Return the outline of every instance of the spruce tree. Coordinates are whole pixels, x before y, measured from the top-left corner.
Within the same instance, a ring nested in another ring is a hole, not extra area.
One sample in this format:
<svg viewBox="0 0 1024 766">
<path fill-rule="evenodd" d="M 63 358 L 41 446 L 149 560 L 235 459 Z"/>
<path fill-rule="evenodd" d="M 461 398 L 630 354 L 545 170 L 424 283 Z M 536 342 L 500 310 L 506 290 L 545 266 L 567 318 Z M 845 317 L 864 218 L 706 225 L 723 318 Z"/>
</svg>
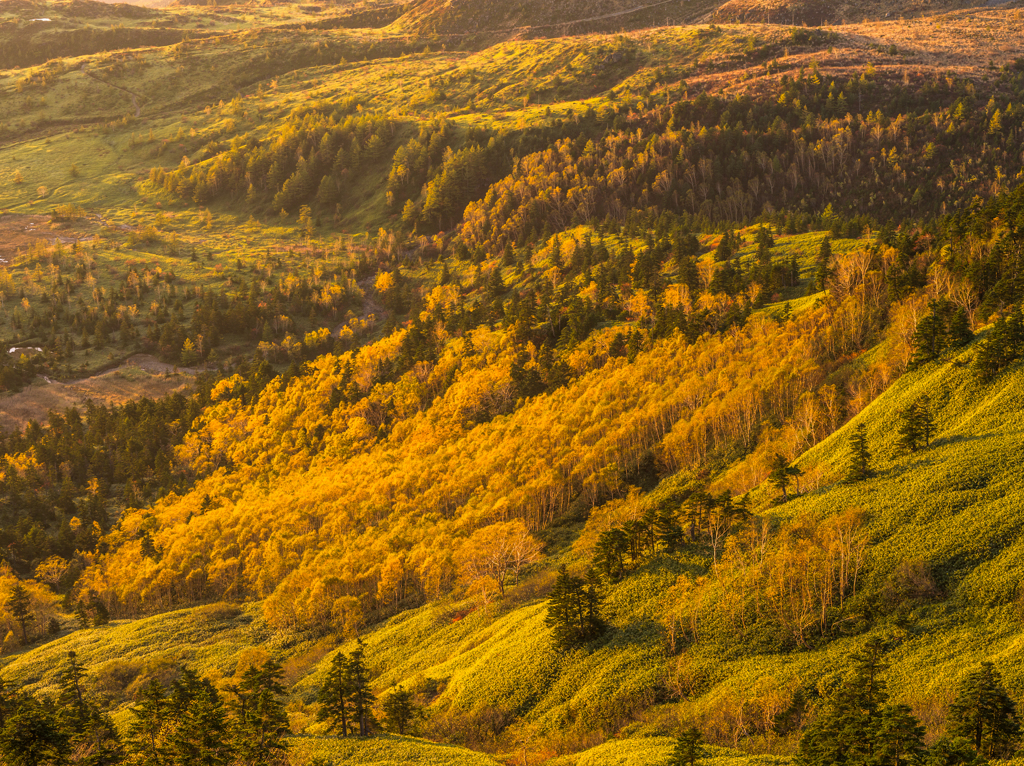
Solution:
<svg viewBox="0 0 1024 766">
<path fill-rule="evenodd" d="M 973 339 L 969 319 L 965 311 L 945 298 L 929 302 L 929 313 L 919 321 L 913 339 L 914 353 L 910 361 L 911 368 L 939 359 L 948 351 L 964 346 Z"/>
<path fill-rule="evenodd" d="M 771 463 L 771 471 L 769 475 L 769 480 L 774 487 L 781 492 L 783 501 L 788 501 L 788 488 L 791 478 L 788 472 L 788 462 L 785 457 L 776 452 Z"/>
<path fill-rule="evenodd" d="M 320 705 L 317 719 L 328 721 L 332 729 L 338 731 L 342 737 L 357 733 L 361 736 L 369 736 L 373 719 L 371 710 L 374 698 L 369 685 L 368 672 L 365 666 L 363 644 L 359 641 L 355 650 L 347 656 L 339 653 L 334 657 L 325 683 L 321 689 L 318 698 Z"/>
<path fill-rule="evenodd" d="M 987 762 L 975 753 L 972 743 L 961 737 L 952 737 L 947 735 L 935 742 L 928 750 L 924 760 L 925 766 L 987 766 Z"/>
<path fill-rule="evenodd" d="M 399 685 L 383 699 L 382 706 L 387 728 L 401 735 L 405 735 L 415 713 L 412 692 Z"/>
<path fill-rule="evenodd" d="M 78 661 L 75 651 L 69 651 L 60 678 L 60 692 L 58 698 L 58 703 L 63 713 L 67 716 L 82 720 L 86 718 L 88 709 L 83 692 L 81 681 L 86 675 L 85 669 Z"/>
<path fill-rule="evenodd" d="M 701 732 L 695 726 L 681 732 L 678 738 L 669 762 L 669 766 L 694 766 L 697 760 L 704 757 L 703 738 Z"/>
<path fill-rule="evenodd" d="M 621 578 L 625 570 L 625 556 L 629 549 L 629 541 L 623 529 L 616 527 L 602 533 L 599 537 L 595 549 L 593 563 L 596 569 L 610 582 L 616 582 Z"/>
<path fill-rule="evenodd" d="M 76 752 L 89 754 L 82 760 L 92 766 L 107 766 L 121 762 L 122 750 L 117 731 L 110 717 L 101 712 L 98 706 L 86 696 L 82 682 L 86 674 L 85 668 L 78 662 L 75 652 L 70 651 L 60 674 L 60 689 L 57 701 L 57 722 L 71 749 Z"/>
<path fill-rule="evenodd" d="M 916 452 L 923 440 L 922 431 L 918 408 L 914 405 L 909 405 L 900 411 L 899 415 L 898 438 L 898 444 L 902 452 Z"/>
<path fill-rule="evenodd" d="M 106 606 L 100 598 L 94 595 L 92 599 L 91 604 L 93 615 L 92 623 L 95 628 L 109 623 L 109 614 Z"/>
<path fill-rule="evenodd" d="M 856 482 L 872 477 L 874 473 L 871 467 L 871 457 L 867 441 L 866 428 L 863 423 L 857 426 L 849 442 L 851 455 L 850 462 L 845 478 L 845 482 Z"/>
<path fill-rule="evenodd" d="M 28 644 L 28 625 L 34 621 L 34 616 L 30 610 L 30 598 L 27 590 L 19 580 L 15 585 L 6 603 L 6 607 L 20 627 L 22 632 L 22 644 Z"/>
<path fill-rule="evenodd" d="M 907 705 L 903 704 L 886 705 L 880 712 L 874 724 L 873 734 L 872 763 L 900 766 L 919 763 L 924 753 L 923 739 L 924 730 Z"/>
<path fill-rule="evenodd" d="M 227 718 L 221 696 L 208 679 L 201 679 L 192 669 L 184 668 L 172 687 L 168 708 L 168 717 L 173 725 L 167 736 L 165 751 L 170 763 L 192 766 L 223 766 L 232 760 L 233 754 L 231 750 Z"/>
<path fill-rule="evenodd" d="M 682 541 L 683 532 L 675 513 L 666 508 L 662 508 L 657 511 L 655 522 L 655 539 L 661 547 L 670 552 L 675 551 Z"/>
<path fill-rule="evenodd" d="M 267 660 L 260 668 L 252 667 L 246 670 L 239 685 L 233 690 L 238 700 L 235 706 L 234 737 L 234 750 L 244 763 L 254 766 L 263 766 L 277 762 L 287 748 L 285 738 L 289 732 L 288 717 L 281 699 L 285 693 L 285 688 L 281 682 L 283 672 L 279 662 L 274 658 Z"/>
<path fill-rule="evenodd" d="M 601 599 L 595 574 L 591 569 L 586 579 L 580 578 L 569 574 L 565 565 L 562 565 L 548 601 L 548 608 L 545 623 L 551 630 L 553 643 L 560 650 L 570 650 L 586 643 L 601 634 L 605 627 L 600 615 Z"/>
<path fill-rule="evenodd" d="M 342 737 L 348 736 L 352 719 L 351 691 L 349 687 L 348 657 L 340 652 L 333 658 L 325 683 L 321 688 L 318 697 L 320 707 L 317 716 L 319 720 L 328 722 L 331 729 L 338 732 Z"/>
<path fill-rule="evenodd" d="M 889 724 L 883 725 L 885 705 L 887 698 L 884 681 L 880 678 L 886 667 L 882 660 L 883 646 L 876 640 L 871 640 L 853 658 L 853 667 L 848 677 L 814 722 L 806 729 L 799 743 L 797 761 L 800 766 L 863 766 L 886 762 L 875 759 L 887 726 L 894 731 L 902 719 L 899 711 L 892 713 Z M 905 727 L 899 729 L 900 750 L 905 752 L 909 746 L 906 740 L 907 734 Z M 893 747 L 890 741 L 884 747 Z"/>
<path fill-rule="evenodd" d="M 1020 740 L 1020 725 L 1015 706 L 1003 685 L 1001 677 L 991 662 L 985 662 L 977 669 L 968 674 L 960 685 L 957 698 L 951 705 L 949 713 L 949 729 L 951 734 L 965 738 L 971 742 L 977 754 L 988 759 L 1009 757 L 1015 752 Z"/>
<path fill-rule="evenodd" d="M 375 698 L 370 687 L 368 672 L 364 662 L 364 648 L 361 640 L 357 640 L 357 648 L 351 653 L 348 664 L 348 686 L 351 696 L 354 722 L 358 724 L 360 737 L 370 736 L 373 719 L 372 706 Z"/>
<path fill-rule="evenodd" d="M 922 395 L 914 405 L 920 434 L 925 446 L 929 446 L 935 431 L 935 425 L 934 414 L 932 413 L 930 400 L 926 395 Z"/>
<path fill-rule="evenodd" d="M 129 725 L 126 746 L 133 763 L 143 764 L 149 766 L 163 763 L 167 736 L 172 727 L 169 717 L 170 704 L 163 686 L 155 679 L 151 679 L 140 692 L 135 706 L 130 709 L 134 718 Z"/>
<path fill-rule="evenodd" d="M 68 739 L 52 711 L 25 693 L 18 696 L 0 731 L 0 761 L 7 766 L 40 766 L 63 763 L 69 752 Z"/>
<path fill-rule="evenodd" d="M 939 358 L 943 348 L 943 328 L 940 318 L 932 311 L 918 322 L 912 341 L 914 352 L 909 364 L 911 369 Z"/>
<path fill-rule="evenodd" d="M 785 457 L 778 453 L 776 453 L 771 463 L 771 472 L 769 476 L 769 480 L 775 488 L 781 491 L 783 501 L 789 501 L 788 488 L 791 482 L 803 474 L 801 470 L 794 466 L 790 466 Z"/>
</svg>

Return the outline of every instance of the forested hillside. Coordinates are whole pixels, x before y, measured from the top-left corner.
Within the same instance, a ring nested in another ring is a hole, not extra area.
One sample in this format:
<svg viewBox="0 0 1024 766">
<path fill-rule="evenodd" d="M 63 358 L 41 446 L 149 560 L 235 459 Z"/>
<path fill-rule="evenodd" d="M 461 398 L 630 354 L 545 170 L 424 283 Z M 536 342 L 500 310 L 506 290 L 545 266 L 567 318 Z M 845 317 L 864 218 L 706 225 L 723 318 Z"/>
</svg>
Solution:
<svg viewBox="0 0 1024 766">
<path fill-rule="evenodd" d="M 137 8 L 88 2 L 8 3 L 0 12 L 0 304 L 0 409 L 15 426 L 0 432 L 0 757 L 13 764 L 547 763 L 558 764 L 971 764 L 1014 757 L 1021 738 L 1019 473 L 1024 271 L 1024 57 L 1020 13 L 1008 8 L 815 28 L 793 24 L 811 5 L 493 6 L 481 2 Z"/>
</svg>

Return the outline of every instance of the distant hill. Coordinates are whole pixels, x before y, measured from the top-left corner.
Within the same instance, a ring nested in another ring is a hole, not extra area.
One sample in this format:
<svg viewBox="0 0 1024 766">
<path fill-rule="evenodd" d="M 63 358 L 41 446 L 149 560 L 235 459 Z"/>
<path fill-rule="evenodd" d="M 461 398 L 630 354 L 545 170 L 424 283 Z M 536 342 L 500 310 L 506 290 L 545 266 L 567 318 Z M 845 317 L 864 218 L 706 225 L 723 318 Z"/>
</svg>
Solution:
<svg viewBox="0 0 1024 766">
<path fill-rule="evenodd" d="M 828 2 L 824 0 L 728 0 L 714 12 L 713 19 L 719 22 L 768 23 L 819 26 L 825 24 L 838 24 L 919 16 L 934 13 L 996 4 L 967 0 L 902 0 L 898 2 L 879 2 L 875 0 L 848 0 L 844 2 Z"/>
<path fill-rule="evenodd" d="M 713 12 L 719 4 L 716 0 L 610 0 L 553 2 L 549 0 L 525 0 L 509 4 L 485 2 L 478 0 L 422 0 L 395 24 L 402 29 L 438 34 L 537 33 L 548 36 L 590 32 L 603 32 L 697 22 Z"/>
<path fill-rule="evenodd" d="M 599 0 L 591 3 L 578 0 L 556 3 L 549 0 L 523 0 L 510 4 L 485 2 L 478 0 L 421 0 L 409 9 L 394 25 L 402 31 L 446 35 L 508 34 L 528 36 L 553 36 L 638 29 L 655 26 L 713 22 L 728 23 L 765 23 L 814 26 L 908 17 L 995 4 L 970 0 L 901 0 L 897 2 L 881 2 L 877 0 L 848 0 L 836 3 L 825 0 L 699 0 Z"/>
</svg>

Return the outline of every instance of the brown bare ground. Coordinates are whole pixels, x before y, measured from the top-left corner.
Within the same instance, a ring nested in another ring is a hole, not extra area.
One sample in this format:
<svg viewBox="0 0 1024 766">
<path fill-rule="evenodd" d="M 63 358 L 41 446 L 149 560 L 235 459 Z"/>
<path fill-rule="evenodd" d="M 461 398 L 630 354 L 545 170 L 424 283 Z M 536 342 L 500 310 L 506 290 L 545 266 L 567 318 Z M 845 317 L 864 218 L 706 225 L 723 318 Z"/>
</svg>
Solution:
<svg viewBox="0 0 1024 766">
<path fill-rule="evenodd" d="M 984 68 L 991 63 L 999 66 L 1024 56 L 1024 9 L 994 9 L 988 10 L 960 11 L 929 16 L 911 20 L 894 20 L 854 24 L 833 28 L 851 43 L 866 46 L 872 43 L 883 45 L 895 45 L 912 63 L 941 68 L 969 67 Z"/>
<path fill-rule="evenodd" d="M 1024 57 L 1024 9 L 995 9 L 957 11 L 916 18 L 827 26 L 823 30 L 835 32 L 839 37 L 827 50 L 787 46 L 788 27 L 764 24 L 743 24 L 732 28 L 783 48 L 784 54 L 777 57 L 778 69 L 766 76 L 764 64 L 738 65 L 736 61 L 706 61 L 700 65 L 696 74 L 686 79 L 692 94 L 700 91 L 759 94 L 777 93 L 780 78 L 816 61 L 823 76 L 841 82 L 861 75 L 867 65 L 872 64 L 881 78 L 917 84 L 949 75 L 976 80 L 994 77 L 995 69 Z M 890 45 L 896 47 L 896 54 L 889 53 Z M 658 35 L 657 29 L 645 34 Z"/>
<path fill-rule="evenodd" d="M 82 407 L 90 400 L 97 404 L 115 405 L 143 397 L 156 398 L 176 392 L 186 392 L 195 378 L 190 371 L 180 371 L 147 355 L 136 355 L 114 370 L 79 380 L 64 383 L 40 379 L 19 393 L 0 397 L 0 428 L 7 430 L 21 429 L 32 419 L 43 422 L 50 411 L 62 411 L 70 407 Z"/>
<path fill-rule="evenodd" d="M 79 220 L 72 223 L 53 223 L 48 215 L 38 215 L 0 214 L 0 259 L 9 261 L 18 250 L 25 251 L 34 243 L 41 241 L 52 245 L 57 238 L 67 243 L 87 238 L 93 235 L 97 227 L 95 223 L 84 220 Z"/>
<path fill-rule="evenodd" d="M 989 3 L 985 0 L 848 0 L 837 2 L 822 0 L 728 0 L 713 13 L 714 20 L 721 22 L 752 22 L 801 25 L 844 24 L 862 21 L 868 19 L 877 20 L 910 18 L 963 9 L 985 7 Z"/>
</svg>

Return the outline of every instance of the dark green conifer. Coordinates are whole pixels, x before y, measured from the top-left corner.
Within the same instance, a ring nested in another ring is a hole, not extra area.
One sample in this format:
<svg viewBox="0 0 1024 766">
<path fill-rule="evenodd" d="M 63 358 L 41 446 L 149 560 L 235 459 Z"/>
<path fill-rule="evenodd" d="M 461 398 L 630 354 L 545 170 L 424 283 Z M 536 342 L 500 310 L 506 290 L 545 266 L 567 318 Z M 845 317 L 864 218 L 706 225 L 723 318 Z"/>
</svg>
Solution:
<svg viewBox="0 0 1024 766">
<path fill-rule="evenodd" d="M 915 452 L 922 441 L 921 428 L 917 408 L 912 404 L 899 411 L 898 444 L 902 452 Z"/>
<path fill-rule="evenodd" d="M 194 671 L 185 669 L 173 688 L 171 698 L 171 713 L 176 725 L 169 737 L 167 750 L 171 762 L 185 766 L 224 766 L 232 761 L 233 754 L 231 749 L 228 722 L 221 696 L 208 679 L 200 679 Z"/>
<path fill-rule="evenodd" d="M 790 466 L 785 457 L 776 452 L 771 464 L 771 472 L 769 475 L 769 480 L 776 489 L 781 491 L 783 502 L 788 501 L 788 489 L 793 480 L 802 475 L 802 471 L 798 468 L 794 466 Z"/>
<path fill-rule="evenodd" d="M 585 580 L 568 573 L 566 566 L 561 565 L 555 584 L 548 601 L 548 611 L 544 623 L 551 629 L 553 642 L 558 649 L 565 651 L 581 646 L 601 634 L 605 627 L 600 615 L 601 600 L 595 575 L 591 571 Z"/>
<path fill-rule="evenodd" d="M 850 674 L 816 719 L 805 731 L 799 743 L 797 761 L 800 766 L 867 766 L 873 764 L 879 728 L 878 723 L 883 706 L 888 698 L 881 675 L 886 667 L 882 661 L 883 647 L 877 640 L 871 640 L 853 659 L 854 665 Z"/>
<path fill-rule="evenodd" d="M 19 695 L 0 730 L 0 761 L 7 766 L 40 766 L 63 763 L 70 750 L 67 735 L 60 726 L 52 710 L 41 704 L 29 695 Z"/>
<path fill-rule="evenodd" d="M 625 570 L 625 556 L 629 550 L 629 541 L 628 537 L 622 528 L 617 527 L 604 531 L 599 537 L 595 549 L 593 562 L 596 569 L 610 582 L 616 582 L 621 578 Z"/>
<path fill-rule="evenodd" d="M 109 717 L 100 711 L 97 705 L 86 696 L 82 682 L 86 674 L 85 667 L 78 662 L 75 652 L 69 651 L 60 675 L 60 690 L 57 700 L 57 722 L 71 749 L 84 755 L 81 761 L 92 766 L 106 766 L 121 762 L 122 750 L 117 731 Z"/>
<path fill-rule="evenodd" d="M 355 650 L 348 655 L 339 653 L 333 658 L 326 682 L 321 689 L 318 698 L 320 706 L 317 719 L 329 721 L 331 727 L 344 737 L 353 734 L 369 736 L 373 719 L 371 711 L 374 697 L 370 688 L 367 670 L 365 666 L 363 644 L 359 641 Z"/>
<path fill-rule="evenodd" d="M 1020 740 L 1020 726 L 1015 705 L 1004 687 L 999 673 L 991 662 L 983 662 L 981 667 L 969 673 L 960 685 L 957 698 L 949 708 L 949 729 L 951 734 L 965 738 L 971 742 L 977 754 L 987 759 L 1011 757 L 1016 750 Z"/>
<path fill-rule="evenodd" d="M 168 733 L 173 727 L 168 715 L 170 706 L 164 688 L 157 679 L 151 679 L 140 692 L 136 705 L 130 709 L 134 718 L 129 725 L 126 745 L 129 753 L 136 763 L 155 766 L 164 762 Z"/>
<path fill-rule="evenodd" d="M 907 705 L 901 704 L 884 706 L 873 724 L 873 740 L 872 764 L 885 764 L 885 766 L 909 766 L 920 762 L 924 754 L 923 738 L 924 730 Z"/>
<path fill-rule="evenodd" d="M 348 686 L 351 696 L 354 721 L 359 726 L 359 735 L 365 737 L 370 735 L 373 721 L 372 706 L 375 699 L 369 684 L 369 676 L 364 661 L 364 648 L 361 640 L 359 640 L 355 650 L 351 653 L 348 665 Z"/>
<path fill-rule="evenodd" d="M 987 762 L 975 753 L 971 742 L 961 737 L 952 737 L 947 735 L 935 742 L 928 750 L 923 760 L 924 766 L 986 766 Z"/>
<path fill-rule="evenodd" d="M 694 766 L 697 760 L 704 757 L 703 737 L 699 729 L 692 727 L 680 732 L 668 766 Z"/>
<path fill-rule="evenodd" d="M 16 582 L 6 603 L 6 607 L 15 621 L 19 624 L 22 634 L 22 640 L 23 644 L 28 644 L 28 627 L 35 619 L 30 609 L 30 598 L 27 590 L 22 583 Z"/>
<path fill-rule="evenodd" d="M 400 685 L 383 698 L 382 707 L 388 729 L 401 735 L 405 735 L 415 713 L 412 692 Z"/>
<path fill-rule="evenodd" d="M 260 667 L 251 667 L 245 671 L 238 686 L 233 690 L 236 696 L 234 730 L 234 751 L 243 762 L 255 766 L 265 766 L 279 761 L 281 756 L 287 749 L 285 738 L 289 732 L 289 722 L 281 699 L 285 693 L 285 688 L 281 682 L 283 672 L 280 663 L 271 657 Z"/>
<path fill-rule="evenodd" d="M 874 473 L 871 467 L 871 457 L 867 441 L 866 428 L 863 423 L 857 426 L 849 442 L 851 451 L 850 462 L 845 478 L 846 482 L 856 482 L 872 477 Z"/>
<path fill-rule="evenodd" d="M 318 720 L 327 721 L 331 729 L 338 732 L 343 738 L 349 735 L 353 719 L 348 667 L 349 659 L 345 654 L 338 652 L 333 659 L 325 683 L 321 688 L 318 697 L 320 707 L 317 716 Z"/>
<path fill-rule="evenodd" d="M 662 508 L 657 511 L 655 522 L 655 538 L 658 544 L 668 552 L 673 552 L 682 543 L 683 532 L 675 513 L 667 508 Z"/>
</svg>

